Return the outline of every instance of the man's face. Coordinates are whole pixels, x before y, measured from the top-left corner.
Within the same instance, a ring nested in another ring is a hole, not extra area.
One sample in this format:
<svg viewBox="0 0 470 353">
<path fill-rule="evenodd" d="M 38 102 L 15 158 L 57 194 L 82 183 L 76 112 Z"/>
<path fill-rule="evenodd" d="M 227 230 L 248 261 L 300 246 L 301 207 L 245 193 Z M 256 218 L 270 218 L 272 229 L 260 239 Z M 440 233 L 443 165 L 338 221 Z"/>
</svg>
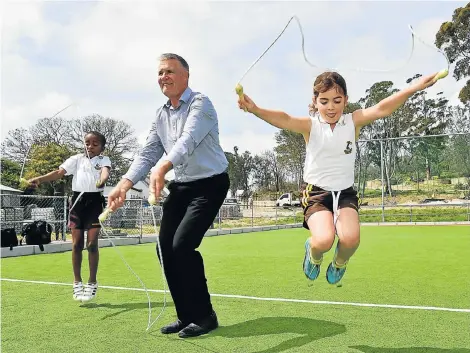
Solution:
<svg viewBox="0 0 470 353">
<path fill-rule="evenodd" d="M 189 74 L 177 59 L 169 59 L 160 61 L 158 72 L 158 82 L 161 89 L 164 95 L 171 99 L 175 97 L 179 98 L 184 91 L 188 86 L 188 82 Z"/>
</svg>

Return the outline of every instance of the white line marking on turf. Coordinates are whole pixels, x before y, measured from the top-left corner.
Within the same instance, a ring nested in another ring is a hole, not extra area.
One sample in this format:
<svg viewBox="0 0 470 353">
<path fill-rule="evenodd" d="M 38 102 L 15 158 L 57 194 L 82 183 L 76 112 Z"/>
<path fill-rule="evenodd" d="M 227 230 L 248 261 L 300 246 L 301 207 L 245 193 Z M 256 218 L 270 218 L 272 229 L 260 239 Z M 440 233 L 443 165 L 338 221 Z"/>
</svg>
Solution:
<svg viewBox="0 0 470 353">
<path fill-rule="evenodd" d="M 295 299 L 281 298 L 270 298 L 239 295 L 217 294 L 211 294 L 211 296 L 218 297 L 237 299 L 265 301 L 270 301 L 313 304 L 328 305 L 340 305 L 347 306 L 370 307 L 385 308 L 400 309 L 419 310 L 438 311 L 461 312 L 470 313 L 470 309 L 452 308 L 425 306 L 412 306 L 404 305 L 382 304 L 361 303 L 349 302 L 322 301 L 310 300 Z M 18 279 L 0 278 L 1 281 L 26 283 L 37 284 L 57 285 L 64 286 L 72 286 L 72 284 L 55 282 L 26 280 Z M 140 291 L 144 292 L 144 288 L 135 288 L 99 285 L 100 288 L 119 290 L 136 291 Z M 147 289 L 149 292 L 164 293 L 164 290 Z"/>
</svg>

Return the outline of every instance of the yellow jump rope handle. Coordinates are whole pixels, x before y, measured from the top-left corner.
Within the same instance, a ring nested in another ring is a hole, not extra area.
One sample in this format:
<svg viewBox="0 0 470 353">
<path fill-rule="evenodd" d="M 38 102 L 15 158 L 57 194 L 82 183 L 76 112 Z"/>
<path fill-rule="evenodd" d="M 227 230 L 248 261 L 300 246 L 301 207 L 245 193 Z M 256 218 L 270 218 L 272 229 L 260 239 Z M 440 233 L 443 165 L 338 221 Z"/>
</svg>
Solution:
<svg viewBox="0 0 470 353">
<path fill-rule="evenodd" d="M 29 185 L 28 181 L 24 178 L 23 177 L 19 179 L 20 187 L 25 187 L 29 186 Z"/>
<path fill-rule="evenodd" d="M 235 91 L 240 98 L 241 100 L 243 97 L 243 87 L 239 84 L 237 84 L 236 88 L 235 86 Z"/>
<path fill-rule="evenodd" d="M 445 78 L 448 74 L 448 69 L 443 69 L 445 70 L 442 70 L 436 74 L 433 80 L 434 80 L 434 82 L 438 81 L 440 79 Z"/>
<path fill-rule="evenodd" d="M 244 99 L 243 98 L 243 94 L 244 94 L 243 90 L 243 86 L 239 84 L 237 84 L 235 88 L 235 91 L 238 96 L 239 96 L 240 100 Z M 243 110 L 246 112 L 246 109 Z"/>
<path fill-rule="evenodd" d="M 149 204 L 152 205 L 156 205 L 157 201 L 155 195 L 156 194 L 150 193 L 148 199 Z"/>
<path fill-rule="evenodd" d="M 99 215 L 98 219 L 100 222 L 104 222 L 112 211 L 111 209 L 107 208 Z"/>
</svg>

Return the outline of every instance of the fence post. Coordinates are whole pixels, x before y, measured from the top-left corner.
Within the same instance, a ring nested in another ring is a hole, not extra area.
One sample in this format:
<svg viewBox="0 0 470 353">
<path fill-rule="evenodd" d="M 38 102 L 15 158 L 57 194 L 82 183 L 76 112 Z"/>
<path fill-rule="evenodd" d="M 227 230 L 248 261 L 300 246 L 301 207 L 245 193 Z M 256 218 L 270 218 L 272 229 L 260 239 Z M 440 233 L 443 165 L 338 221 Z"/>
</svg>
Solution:
<svg viewBox="0 0 470 353">
<path fill-rule="evenodd" d="M 278 222 L 278 216 L 277 211 L 277 207 L 275 204 L 275 223 L 277 226 Z"/>
<path fill-rule="evenodd" d="M 470 202 L 468 203 L 467 204 L 467 218 L 469 222 L 470 220 Z"/>
<path fill-rule="evenodd" d="M 412 205 L 410 205 L 410 222 L 412 222 Z"/>
<path fill-rule="evenodd" d="M 380 144 L 381 160 L 380 167 L 381 165 L 381 182 L 382 200 L 382 222 L 385 222 L 384 213 L 384 168 L 383 163 L 384 165 L 383 146 L 383 140 L 380 140 Z"/>
<path fill-rule="evenodd" d="M 140 204 L 140 237 L 142 240 L 143 234 L 143 203 L 143 199 L 142 197 Z M 153 213 L 153 210 L 152 211 Z"/>
<path fill-rule="evenodd" d="M 220 212 L 222 208 L 222 206 L 219 210 L 218 215 L 218 227 L 220 231 L 221 228 L 221 212 Z"/>
<path fill-rule="evenodd" d="M 65 241 L 66 241 L 67 222 L 67 197 L 68 196 L 64 195 L 64 200 L 63 198 L 64 203 L 63 212 L 64 217 L 63 220 L 63 231 L 62 240 Z"/>
<path fill-rule="evenodd" d="M 251 227 L 253 228 L 254 211 L 254 205 L 251 209 Z"/>
</svg>

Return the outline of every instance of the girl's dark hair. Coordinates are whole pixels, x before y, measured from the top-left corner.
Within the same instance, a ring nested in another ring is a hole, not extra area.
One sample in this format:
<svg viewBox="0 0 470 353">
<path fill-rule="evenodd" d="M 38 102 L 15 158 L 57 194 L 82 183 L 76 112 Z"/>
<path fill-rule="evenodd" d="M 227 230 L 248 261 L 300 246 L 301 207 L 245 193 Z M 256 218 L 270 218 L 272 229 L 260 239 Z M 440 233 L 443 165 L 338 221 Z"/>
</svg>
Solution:
<svg viewBox="0 0 470 353">
<path fill-rule="evenodd" d="M 347 97 L 347 89 L 345 79 L 341 75 L 336 72 L 324 72 L 316 78 L 314 82 L 313 89 L 313 94 L 316 99 L 320 93 L 324 93 L 333 88 L 336 88 L 337 92 Z M 312 102 L 309 106 L 309 112 L 312 116 L 317 110 Z"/>
<path fill-rule="evenodd" d="M 91 131 L 86 134 L 87 135 L 95 135 L 93 136 L 97 137 L 101 144 L 102 148 L 102 150 L 104 150 L 106 142 L 106 139 L 104 135 L 99 132 L 95 131 Z"/>
</svg>

